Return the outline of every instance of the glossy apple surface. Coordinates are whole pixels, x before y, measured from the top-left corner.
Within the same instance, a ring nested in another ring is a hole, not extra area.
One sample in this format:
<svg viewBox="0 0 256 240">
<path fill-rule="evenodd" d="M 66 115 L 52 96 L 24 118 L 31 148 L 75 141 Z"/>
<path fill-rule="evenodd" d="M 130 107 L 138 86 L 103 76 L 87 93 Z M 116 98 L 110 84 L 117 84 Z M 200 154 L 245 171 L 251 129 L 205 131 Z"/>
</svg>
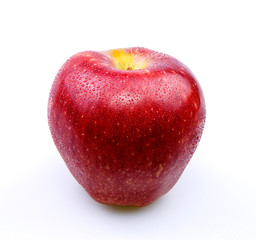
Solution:
<svg viewBox="0 0 256 240">
<path fill-rule="evenodd" d="M 205 104 L 203 95 L 199 84 L 189 69 L 179 61 L 165 54 L 142 48 L 128 48 L 98 52 L 88 51 L 79 53 L 73 56 L 62 66 L 55 79 L 50 94 L 48 108 L 48 119 L 51 133 L 56 146 L 70 171 L 76 179 L 80 183 L 93 199 L 103 204 L 142 206 L 148 205 L 170 190 L 176 183 L 192 156 L 199 142 L 203 130 L 205 119 Z"/>
</svg>

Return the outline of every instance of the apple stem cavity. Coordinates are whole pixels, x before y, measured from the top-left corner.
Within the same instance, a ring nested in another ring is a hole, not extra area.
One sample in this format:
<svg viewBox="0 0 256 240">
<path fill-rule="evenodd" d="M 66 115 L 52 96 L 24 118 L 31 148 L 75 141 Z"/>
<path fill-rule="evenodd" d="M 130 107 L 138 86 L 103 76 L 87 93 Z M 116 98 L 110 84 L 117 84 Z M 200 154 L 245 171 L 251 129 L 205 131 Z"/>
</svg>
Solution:
<svg viewBox="0 0 256 240">
<path fill-rule="evenodd" d="M 121 70 L 136 70 L 145 69 L 148 65 L 145 58 L 139 55 L 134 52 L 130 52 L 126 50 L 128 49 L 116 49 L 114 50 L 110 50 L 108 53 L 109 56 L 112 62 L 113 62 L 114 68 Z"/>
</svg>

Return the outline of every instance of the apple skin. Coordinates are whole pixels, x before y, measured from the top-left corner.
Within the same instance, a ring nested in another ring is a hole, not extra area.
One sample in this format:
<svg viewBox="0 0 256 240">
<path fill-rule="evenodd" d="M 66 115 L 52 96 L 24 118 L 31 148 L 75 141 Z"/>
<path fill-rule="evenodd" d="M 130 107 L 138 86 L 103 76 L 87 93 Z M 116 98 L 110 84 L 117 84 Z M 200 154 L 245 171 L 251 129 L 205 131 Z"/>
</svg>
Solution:
<svg viewBox="0 0 256 240">
<path fill-rule="evenodd" d="M 177 60 L 167 55 L 143 48 L 127 48 L 126 52 L 147 60 L 148 64 L 147 68 L 136 70 L 121 70 L 115 68 L 107 52 L 84 51 L 73 56 L 62 66 L 56 77 L 51 89 L 48 106 L 48 118 L 50 130 L 55 144 L 71 173 L 93 199 L 100 203 L 114 205 L 145 206 L 153 202 L 171 189 L 178 180 L 188 163 L 197 147 L 203 131 L 205 120 L 205 103 L 202 91 L 195 77 L 187 67 Z"/>
</svg>

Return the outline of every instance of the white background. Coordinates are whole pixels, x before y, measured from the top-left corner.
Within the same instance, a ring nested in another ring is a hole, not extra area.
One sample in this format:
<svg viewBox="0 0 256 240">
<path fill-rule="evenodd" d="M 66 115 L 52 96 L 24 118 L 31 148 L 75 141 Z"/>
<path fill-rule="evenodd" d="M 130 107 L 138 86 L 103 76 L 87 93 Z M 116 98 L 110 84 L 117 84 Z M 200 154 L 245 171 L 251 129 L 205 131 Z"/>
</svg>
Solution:
<svg viewBox="0 0 256 240">
<path fill-rule="evenodd" d="M 10 1 L 0 2 L 0 122 L 0 239 L 36 240 L 41 239 L 170 239 L 256 239 L 256 173 L 256 139 L 256 106 L 255 84 L 256 80 L 256 8 L 253 1 L 181 1 L 132 1 L 91 1 Z M 203 137 L 196 152 L 181 178 L 171 191 L 155 203 L 145 208 L 121 208 L 104 206 L 93 201 L 70 174 L 54 145 L 47 125 L 47 101 L 52 82 L 59 68 L 70 56 L 80 51 L 89 50 L 99 51 L 116 48 L 134 46 L 145 47 L 174 56 L 187 65 L 197 77 L 203 89 L 207 107 L 207 120 Z"/>
</svg>

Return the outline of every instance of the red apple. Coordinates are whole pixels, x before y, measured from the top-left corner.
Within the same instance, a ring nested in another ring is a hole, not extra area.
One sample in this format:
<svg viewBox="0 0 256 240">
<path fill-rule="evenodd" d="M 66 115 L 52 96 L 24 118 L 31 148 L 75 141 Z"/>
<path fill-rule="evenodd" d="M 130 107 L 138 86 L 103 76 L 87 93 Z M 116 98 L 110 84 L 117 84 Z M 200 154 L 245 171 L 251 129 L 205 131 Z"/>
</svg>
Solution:
<svg viewBox="0 0 256 240">
<path fill-rule="evenodd" d="M 193 154 L 199 142 L 203 130 L 205 119 L 205 104 L 203 95 L 199 84 L 189 69 L 179 61 L 165 54 L 142 48 L 127 48 L 100 52 L 88 51 L 79 53 L 71 57 L 62 67 L 56 77 L 51 90 L 48 107 L 48 118 L 51 133 L 56 146 L 70 171 L 76 179 L 85 189 L 93 199 L 103 204 L 143 206 L 148 205 L 170 190 L 175 184 L 181 175 Z"/>
</svg>

